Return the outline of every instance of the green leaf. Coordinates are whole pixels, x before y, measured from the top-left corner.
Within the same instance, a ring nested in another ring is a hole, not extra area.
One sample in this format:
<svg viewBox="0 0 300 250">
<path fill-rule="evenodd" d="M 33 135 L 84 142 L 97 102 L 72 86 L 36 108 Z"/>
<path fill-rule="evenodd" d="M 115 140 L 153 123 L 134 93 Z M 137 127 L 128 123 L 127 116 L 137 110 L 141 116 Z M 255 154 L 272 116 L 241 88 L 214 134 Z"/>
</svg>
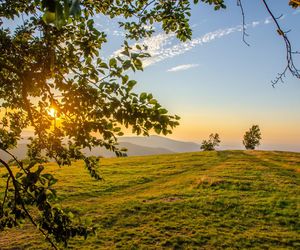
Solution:
<svg viewBox="0 0 300 250">
<path fill-rule="evenodd" d="M 54 22 L 56 18 L 55 12 L 54 12 L 47 11 L 43 14 L 42 19 L 46 24 L 54 23 Z"/>
<path fill-rule="evenodd" d="M 15 177 L 17 178 L 15 179 L 21 178 L 19 177 L 23 176 L 23 173 L 19 172 L 18 172 Z"/>
<path fill-rule="evenodd" d="M 122 77 L 122 84 L 126 84 L 129 78 L 128 75 L 126 75 Z"/>
<path fill-rule="evenodd" d="M 137 83 L 138 82 L 134 80 L 130 80 L 127 84 L 128 88 L 131 90 Z"/>
<path fill-rule="evenodd" d="M 162 129 L 161 128 L 160 126 L 155 126 L 154 129 L 157 134 L 160 134 Z"/>
<path fill-rule="evenodd" d="M 148 102 L 153 105 L 157 104 L 157 100 L 156 99 L 152 99 Z"/>
<path fill-rule="evenodd" d="M 103 62 L 101 63 L 100 63 L 99 67 L 102 68 L 108 69 L 109 68 L 107 64 Z"/>
<path fill-rule="evenodd" d="M 91 29 L 93 27 L 94 21 L 95 20 L 91 19 L 89 21 L 88 19 L 87 26 Z"/>
<path fill-rule="evenodd" d="M 146 99 L 147 97 L 147 93 L 144 92 L 140 94 L 140 100 L 142 101 Z"/>
<path fill-rule="evenodd" d="M 112 68 L 116 68 L 117 64 L 117 60 L 115 58 L 111 58 L 109 62 L 109 66 Z"/>
<path fill-rule="evenodd" d="M 131 66 L 131 61 L 130 60 L 126 60 L 123 64 L 123 69 L 126 70 L 130 68 Z"/>
<path fill-rule="evenodd" d="M 166 109 L 162 108 L 160 110 L 159 108 L 159 113 L 162 114 L 167 114 L 168 112 Z"/>
</svg>

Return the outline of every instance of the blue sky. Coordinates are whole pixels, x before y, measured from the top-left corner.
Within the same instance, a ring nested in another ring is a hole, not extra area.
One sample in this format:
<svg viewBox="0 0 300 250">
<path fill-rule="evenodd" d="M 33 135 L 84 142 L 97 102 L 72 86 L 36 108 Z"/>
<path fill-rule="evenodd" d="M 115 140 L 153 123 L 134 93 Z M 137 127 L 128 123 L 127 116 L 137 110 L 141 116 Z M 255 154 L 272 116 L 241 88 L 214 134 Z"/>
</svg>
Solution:
<svg viewBox="0 0 300 250">
<path fill-rule="evenodd" d="M 284 44 L 261 1 L 243 1 L 245 9 L 249 47 L 242 42 L 242 34 L 239 28 L 242 22 L 240 9 L 236 5 L 236 1 L 227 1 L 227 10 L 214 11 L 211 6 L 203 4 L 193 5 L 190 23 L 193 28 L 193 36 L 192 40 L 184 44 L 178 41 L 173 34 L 166 35 L 160 30 L 159 25 L 154 25 L 156 32 L 152 38 L 144 41 L 149 47 L 149 52 L 154 56 L 144 62 L 146 66 L 144 72 L 130 73 L 131 78 L 139 80 L 135 92 L 150 92 L 173 114 L 181 115 L 181 124 L 170 137 L 175 139 L 199 142 L 207 138 L 210 133 L 220 133 L 222 148 L 242 148 L 242 137 L 245 131 L 253 124 L 258 124 L 261 128 L 263 139 L 261 149 L 295 150 L 300 151 L 300 97 L 300 80 L 287 76 L 284 83 L 272 88 L 271 81 L 285 66 L 285 49 Z M 288 34 L 295 50 L 300 50 L 300 9 L 296 10 L 289 7 L 287 1 L 274 1 L 267 1 L 276 16 L 283 15 L 280 23 L 284 29 L 292 31 Z M 124 38 L 122 30 L 118 28 L 117 21 L 98 17 L 95 19 L 96 27 L 108 33 L 109 42 L 104 46 L 101 56 L 108 58 L 119 50 Z M 296 63 L 300 68 L 300 55 L 294 59 Z M 14 26 L 18 23 L 10 21 L 4 25 Z"/>
<path fill-rule="evenodd" d="M 244 1 L 244 7 L 246 14 L 246 18 L 249 48 L 242 41 L 242 34 L 239 27 L 242 23 L 240 9 L 236 5 L 236 1 L 232 1 L 225 10 L 215 11 L 208 5 L 201 4 L 193 7 L 192 11 L 191 24 L 193 28 L 193 40 L 184 44 L 180 43 L 173 35 L 164 35 L 157 25 L 154 37 L 145 41 L 153 58 L 145 62 L 145 71 L 130 75 L 139 82 L 136 91 L 140 92 L 144 91 L 153 93 L 157 98 L 171 113 L 175 113 L 182 117 L 181 124 L 170 137 L 176 139 L 200 142 L 211 133 L 216 132 L 220 134 L 223 148 L 242 148 L 242 134 L 253 124 L 257 124 L 261 127 L 263 139 L 260 149 L 300 150 L 300 100 L 299 96 L 300 88 L 300 80 L 287 76 L 284 83 L 272 88 L 271 82 L 277 74 L 283 70 L 285 65 L 285 49 L 284 44 L 261 1 Z M 280 22 L 284 29 L 291 29 L 289 36 L 295 49 L 300 50 L 299 40 L 300 36 L 300 12 L 289 7 L 286 1 L 269 1 L 270 7 L 276 16 L 283 15 Z M 105 46 L 104 55 L 108 56 L 115 52 L 119 47 L 123 38 L 122 33 L 113 21 L 102 21 L 101 25 L 106 28 L 112 41 Z M 300 67 L 300 55 L 294 59 Z"/>
</svg>

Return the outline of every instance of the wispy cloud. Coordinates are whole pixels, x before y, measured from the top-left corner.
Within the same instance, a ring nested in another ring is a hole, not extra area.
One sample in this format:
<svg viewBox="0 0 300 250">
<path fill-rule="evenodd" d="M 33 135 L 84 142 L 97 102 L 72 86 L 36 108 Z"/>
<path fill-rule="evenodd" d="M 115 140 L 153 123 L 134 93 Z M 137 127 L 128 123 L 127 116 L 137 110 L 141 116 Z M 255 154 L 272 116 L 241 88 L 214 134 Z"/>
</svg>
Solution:
<svg viewBox="0 0 300 250">
<path fill-rule="evenodd" d="M 146 39 L 146 44 L 148 45 L 149 51 L 148 51 L 151 56 L 150 58 L 146 58 L 143 62 L 145 68 L 146 67 L 164 60 L 170 58 L 183 54 L 197 46 L 200 46 L 213 41 L 222 37 L 241 30 L 241 25 L 238 26 L 224 29 L 220 29 L 212 32 L 207 33 L 204 35 L 187 42 L 183 43 L 178 43 L 172 46 L 172 40 L 175 35 L 173 34 L 167 34 L 169 35 L 161 34 L 155 36 L 150 40 Z"/>
<path fill-rule="evenodd" d="M 163 33 L 159 33 L 159 34 L 153 36 L 145 39 L 142 43 L 137 43 L 130 47 L 134 47 L 137 45 L 145 45 L 147 48 L 148 46 L 147 53 L 151 54 L 151 58 L 153 61 L 155 57 L 156 58 L 160 57 L 162 53 L 166 48 L 171 46 L 172 45 L 172 41 L 176 34 L 172 33 L 167 34 Z M 119 49 L 113 53 L 113 57 L 119 55 L 122 51 L 122 49 Z M 148 66 L 153 63 L 145 64 L 145 62 L 149 59 L 145 59 L 143 62 L 144 67 Z"/>
<path fill-rule="evenodd" d="M 298 9 L 294 11 L 293 14 L 295 15 L 300 14 L 300 9 Z"/>
<path fill-rule="evenodd" d="M 192 68 L 199 67 L 199 64 L 182 64 L 184 65 L 179 65 L 171 68 L 166 71 L 168 72 L 174 72 L 187 70 Z"/>
<path fill-rule="evenodd" d="M 266 19 L 265 17 L 264 24 L 270 24 L 272 22 L 272 18 L 271 17 L 267 17 Z M 282 15 L 278 18 L 276 19 L 282 20 L 286 18 L 286 16 L 284 15 Z M 253 23 L 252 21 L 252 26 L 254 27 L 256 26 L 253 26 L 254 21 Z M 298 14 L 294 12 L 293 14 Z M 299 12 L 300 14 L 300 9 Z"/>
<path fill-rule="evenodd" d="M 258 21 L 254 21 L 253 20 L 252 25 L 253 28 L 260 24 L 260 22 Z"/>
<path fill-rule="evenodd" d="M 271 23 L 271 17 L 267 17 L 264 22 L 264 24 L 268 24 Z"/>
<path fill-rule="evenodd" d="M 143 60 L 143 66 L 146 67 L 176 56 L 183 54 L 191 50 L 195 47 L 204 45 L 218 39 L 236 32 L 242 32 L 242 26 L 238 24 L 238 26 L 221 29 L 207 33 L 190 41 L 183 43 L 178 42 L 175 38 L 175 34 L 173 33 L 166 34 L 162 32 L 149 38 L 147 38 L 141 43 L 138 45 L 142 44 L 148 46 L 148 53 L 152 56 Z M 270 19 L 266 17 L 265 21 L 254 21 L 247 25 L 246 26 L 254 28 L 262 23 L 266 24 L 270 23 Z M 173 71 L 184 70 L 191 68 L 189 67 L 177 68 L 175 67 L 167 71 L 175 72 Z M 112 56 L 120 55 L 121 49 L 114 52 Z M 133 48 L 136 44 L 134 44 Z"/>
<path fill-rule="evenodd" d="M 118 36 L 125 37 L 125 32 L 117 30 L 114 30 L 110 33 L 114 36 Z"/>
</svg>

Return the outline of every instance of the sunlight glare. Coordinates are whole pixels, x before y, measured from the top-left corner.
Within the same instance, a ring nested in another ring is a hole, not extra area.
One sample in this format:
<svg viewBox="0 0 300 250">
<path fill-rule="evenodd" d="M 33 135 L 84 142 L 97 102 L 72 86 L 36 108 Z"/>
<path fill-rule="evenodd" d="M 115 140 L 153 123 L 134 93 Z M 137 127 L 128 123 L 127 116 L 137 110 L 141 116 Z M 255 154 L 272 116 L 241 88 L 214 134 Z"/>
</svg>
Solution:
<svg viewBox="0 0 300 250">
<path fill-rule="evenodd" d="M 52 107 L 51 107 L 48 112 L 48 113 L 51 117 L 56 118 L 57 110 Z"/>
</svg>

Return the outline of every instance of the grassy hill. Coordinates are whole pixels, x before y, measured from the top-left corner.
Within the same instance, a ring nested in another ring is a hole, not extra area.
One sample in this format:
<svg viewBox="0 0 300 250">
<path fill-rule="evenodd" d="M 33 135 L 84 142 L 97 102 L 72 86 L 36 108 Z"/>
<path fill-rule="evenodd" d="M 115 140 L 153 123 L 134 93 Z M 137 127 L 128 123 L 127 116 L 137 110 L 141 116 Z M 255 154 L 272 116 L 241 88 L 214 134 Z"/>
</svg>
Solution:
<svg viewBox="0 0 300 250">
<path fill-rule="evenodd" d="M 63 207 L 68 207 L 73 213 L 81 216 L 82 220 L 93 217 L 93 222 L 100 226 L 96 236 L 92 236 L 85 240 L 76 237 L 70 244 L 70 249 L 222 249 L 226 248 L 237 249 L 300 249 L 300 153 L 252 151 L 221 151 L 219 152 L 203 152 L 141 157 L 131 157 L 119 159 L 101 159 L 101 171 L 105 179 L 104 183 L 93 181 L 81 166 L 81 162 L 74 163 L 71 167 L 58 168 L 49 164 L 49 168 L 59 180 L 57 186 Z M 14 229 L 0 233 L 0 249 L 49 249 L 49 245 L 28 225 L 21 229 Z M 3 180 L 0 184 L 2 192 Z"/>
</svg>

